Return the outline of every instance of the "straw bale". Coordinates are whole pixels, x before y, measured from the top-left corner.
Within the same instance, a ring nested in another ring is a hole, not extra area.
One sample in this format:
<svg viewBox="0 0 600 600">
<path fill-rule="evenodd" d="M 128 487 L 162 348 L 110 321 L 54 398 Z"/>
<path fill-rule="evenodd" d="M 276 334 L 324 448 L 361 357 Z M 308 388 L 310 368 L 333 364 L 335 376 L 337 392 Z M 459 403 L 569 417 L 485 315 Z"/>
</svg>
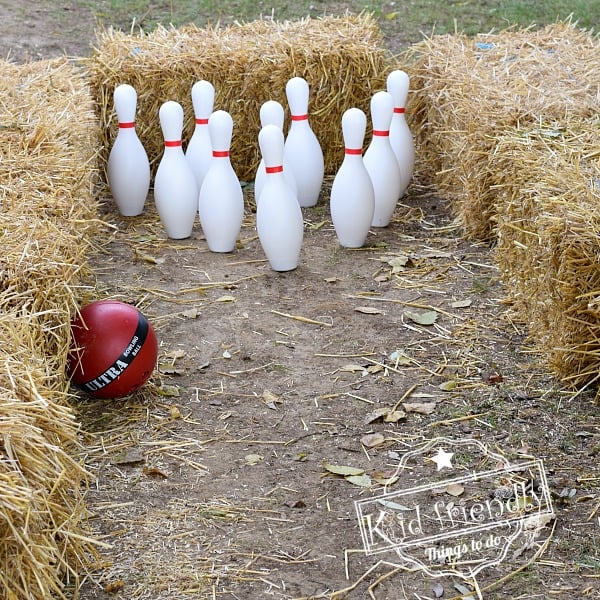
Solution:
<svg viewBox="0 0 600 600">
<path fill-rule="evenodd" d="M 89 280 L 86 259 L 91 237 L 97 227 L 97 207 L 93 194 L 97 168 L 96 158 L 99 136 L 93 101 L 81 70 L 63 58 L 18 66 L 0 61 L 0 126 L 4 133 L 0 152 L 0 240 L 3 249 L 0 258 L 0 385 L 0 587 L 7 598 L 45 599 L 64 596 L 64 585 L 76 583 L 78 572 L 94 553 L 94 542 L 86 536 L 84 495 L 87 473 L 78 460 L 78 428 L 68 402 L 69 392 L 64 372 L 70 341 L 70 321 Z"/>
<path fill-rule="evenodd" d="M 225 27 L 198 28 L 192 25 L 179 28 L 159 27 L 150 33 L 128 34 L 110 29 L 98 31 L 96 48 L 87 62 L 93 94 L 98 100 L 100 121 L 103 128 L 102 158 L 105 163 L 117 130 L 112 98 L 114 88 L 121 83 L 130 83 L 138 93 L 137 131 L 155 170 L 163 151 L 163 141 L 157 112 L 164 101 L 174 100 L 182 104 L 185 114 L 184 143 L 192 136 L 194 122 L 190 87 L 199 79 L 209 80 L 215 87 L 215 109 L 224 109 L 231 113 L 234 123 L 231 157 L 234 168 L 241 180 L 253 180 L 260 158 L 257 137 L 260 127 L 259 110 L 263 102 L 270 99 L 279 101 L 286 109 L 286 128 L 289 117 L 284 86 L 292 76 L 303 76 L 308 82 L 311 90 L 309 105 L 311 125 L 322 145 L 327 173 L 334 173 L 343 158 L 343 141 L 341 133 L 341 118 L 347 107 L 356 106 L 368 113 L 371 93 L 384 88 L 388 62 L 381 34 L 374 19 L 368 13 L 357 16 L 331 17 L 284 22 L 262 20 Z"/>
<path fill-rule="evenodd" d="M 419 144 L 421 160 L 451 201 L 458 220 L 469 238 L 492 239 L 496 197 L 495 187 L 513 172 L 497 169 L 496 142 L 498 136 L 514 128 L 532 128 L 537 123 L 555 120 L 592 118 L 598 111 L 598 74 L 600 67 L 600 46 L 598 38 L 568 22 L 561 22 L 538 29 L 511 30 L 469 37 L 460 34 L 431 37 L 411 48 L 411 85 L 414 90 L 412 109 L 414 128 Z"/>
<path fill-rule="evenodd" d="M 538 29 L 511 30 L 469 38 L 460 34 L 433 37 L 411 48 L 413 100 L 412 113 L 421 159 L 429 173 L 448 196 L 467 237 L 497 241 L 495 255 L 512 301 L 514 317 L 528 325 L 530 339 L 563 381 L 579 389 L 600 377 L 600 295 L 598 185 L 600 178 L 598 158 L 600 43 L 598 36 L 582 30 L 570 22 L 560 22 Z"/>
<path fill-rule="evenodd" d="M 496 190 L 499 196 L 496 228 L 498 239 L 495 255 L 513 300 L 515 313 L 528 324 L 530 337 L 546 356 L 551 367 L 568 384 L 578 388 L 600 376 L 600 211 L 600 147 L 598 143 L 600 120 L 576 120 L 568 122 L 549 122 L 528 131 L 514 130 L 500 137 L 497 144 L 497 168 L 511 173 Z M 522 166 L 514 170 L 515 160 Z"/>
</svg>

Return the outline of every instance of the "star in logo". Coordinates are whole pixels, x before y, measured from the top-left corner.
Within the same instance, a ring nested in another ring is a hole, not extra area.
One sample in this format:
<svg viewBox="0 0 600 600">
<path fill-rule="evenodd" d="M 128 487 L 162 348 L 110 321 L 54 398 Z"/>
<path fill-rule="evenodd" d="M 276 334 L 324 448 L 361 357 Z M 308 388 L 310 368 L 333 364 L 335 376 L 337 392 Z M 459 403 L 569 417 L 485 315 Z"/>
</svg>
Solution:
<svg viewBox="0 0 600 600">
<path fill-rule="evenodd" d="M 453 466 L 451 462 L 451 458 L 455 454 L 446 452 L 440 447 L 436 456 L 430 459 L 437 464 L 437 471 L 439 471 L 446 467 L 449 469 L 453 469 Z"/>
</svg>

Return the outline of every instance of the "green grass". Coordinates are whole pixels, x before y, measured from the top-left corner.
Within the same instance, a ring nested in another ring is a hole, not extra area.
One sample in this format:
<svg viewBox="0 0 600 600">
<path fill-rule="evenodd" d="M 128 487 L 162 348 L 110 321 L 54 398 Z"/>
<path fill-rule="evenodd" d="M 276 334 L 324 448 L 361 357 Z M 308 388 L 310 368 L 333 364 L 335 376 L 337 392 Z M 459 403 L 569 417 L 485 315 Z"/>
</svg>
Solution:
<svg viewBox="0 0 600 600">
<path fill-rule="evenodd" d="M 335 2 L 319 0 L 193 0 L 78 0 L 79 4 L 93 11 L 101 25 L 115 27 L 128 31 L 133 24 L 150 32 L 159 23 L 179 26 L 193 22 L 201 27 L 211 23 L 229 24 L 235 21 L 249 21 L 266 16 L 280 20 L 292 20 L 306 16 L 343 15 L 347 10 L 354 14 L 367 10 L 376 17 L 387 40 L 395 38 L 406 44 L 417 42 L 425 35 L 451 33 L 457 31 L 470 35 L 505 29 L 510 26 L 525 27 L 550 23 L 572 17 L 581 28 L 592 29 L 600 23 L 600 2 L 596 0 L 449 0 L 397 0 L 393 2 L 366 2 L 358 0 Z"/>
<path fill-rule="evenodd" d="M 489 0 L 449 0 L 442 2 L 435 0 L 420 0 L 415 2 L 396 2 L 397 6 L 384 10 L 380 18 L 384 21 L 397 21 L 407 33 L 407 37 L 413 41 L 420 39 L 421 32 L 427 35 L 460 32 L 470 35 L 504 29 L 511 26 L 527 27 L 533 24 L 541 25 L 567 19 L 572 13 L 575 20 L 579 19 L 579 26 L 590 30 L 600 22 L 600 3 L 594 0 L 580 0 L 561 2 L 554 0 L 518 0 L 493 1 Z"/>
</svg>

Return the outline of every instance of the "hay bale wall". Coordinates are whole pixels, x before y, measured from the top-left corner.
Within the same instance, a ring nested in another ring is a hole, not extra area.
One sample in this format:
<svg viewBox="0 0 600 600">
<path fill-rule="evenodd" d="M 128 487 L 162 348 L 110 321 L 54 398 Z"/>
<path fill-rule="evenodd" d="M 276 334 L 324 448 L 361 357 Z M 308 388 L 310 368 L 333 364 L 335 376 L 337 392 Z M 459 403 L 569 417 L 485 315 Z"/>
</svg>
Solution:
<svg viewBox="0 0 600 600">
<path fill-rule="evenodd" d="M 497 166 L 497 139 L 508 130 L 519 129 L 528 130 L 555 121 L 559 124 L 566 118 L 583 120 L 594 118 L 598 110 L 598 74 L 600 49 L 598 38 L 567 23 L 557 23 L 538 30 L 512 30 L 470 38 L 463 35 L 436 36 L 415 45 L 410 52 L 413 63 L 410 68 L 411 86 L 414 91 L 411 109 L 414 131 L 419 141 L 421 162 L 450 199 L 466 235 L 473 238 L 486 239 L 493 237 L 496 195 L 495 187 L 511 175 L 511 171 L 500 171 Z M 520 168 L 517 156 L 513 168 Z"/>
<path fill-rule="evenodd" d="M 505 133 L 497 142 L 497 168 L 512 173 L 498 189 L 496 228 L 498 239 L 495 255 L 512 298 L 515 310 L 529 325 L 530 336 L 547 356 L 554 371 L 569 384 L 578 388 L 597 378 L 600 370 L 600 119 L 564 123 L 560 129 L 549 123 L 528 131 L 518 130 Z M 519 161 L 523 168 L 514 169 L 514 160 Z"/>
<path fill-rule="evenodd" d="M 470 39 L 462 35 L 442 36 L 426 40 L 412 49 L 413 119 L 423 165 L 449 198 L 467 237 L 497 240 L 495 254 L 515 310 L 515 317 L 528 325 L 531 340 L 561 379 L 579 389 L 600 376 L 600 211 L 599 120 L 598 74 L 600 70 L 600 38 L 566 23 L 559 23 L 536 30 L 510 31 Z"/>
<path fill-rule="evenodd" d="M 70 340 L 70 322 L 83 279 L 88 238 L 95 229 L 96 204 L 91 191 L 97 168 L 95 158 L 99 136 L 94 107 L 87 83 L 68 61 L 61 59 L 18 66 L 0 61 L 0 127 L 4 135 L 0 152 L 0 247 L 0 414 L 0 586 L 4 598 L 38 600 L 64 596 L 65 585 L 76 580 L 78 570 L 94 553 L 94 544 L 85 536 L 83 492 L 87 475 L 78 458 L 78 428 L 68 404 L 68 387 L 64 372 Z"/>
<path fill-rule="evenodd" d="M 241 180 L 253 180 L 260 160 L 257 138 L 260 127 L 259 109 L 269 99 L 279 101 L 286 110 L 286 131 L 290 122 L 284 86 L 292 76 L 303 76 L 310 85 L 309 111 L 311 125 L 323 147 L 326 173 L 334 174 L 343 158 L 343 143 L 340 119 L 347 108 L 357 106 L 368 114 L 371 94 L 385 87 L 387 60 L 381 34 L 373 18 L 366 14 L 360 16 L 332 17 L 281 23 L 265 20 L 221 28 L 200 28 L 189 26 L 177 29 L 160 27 L 148 34 L 131 35 L 111 30 L 98 31 L 95 50 L 88 63 L 93 94 L 98 100 L 103 136 L 102 163 L 106 161 L 117 131 L 117 122 L 112 99 L 114 88 L 121 83 L 130 83 L 138 92 L 137 132 L 147 151 L 154 171 L 161 158 L 164 146 L 158 116 L 160 105 L 167 100 L 175 100 L 184 106 L 184 146 L 192 135 L 194 124 L 191 89 L 195 81 L 204 78 L 215 86 L 215 108 L 229 111 L 234 121 L 231 161 Z"/>
</svg>

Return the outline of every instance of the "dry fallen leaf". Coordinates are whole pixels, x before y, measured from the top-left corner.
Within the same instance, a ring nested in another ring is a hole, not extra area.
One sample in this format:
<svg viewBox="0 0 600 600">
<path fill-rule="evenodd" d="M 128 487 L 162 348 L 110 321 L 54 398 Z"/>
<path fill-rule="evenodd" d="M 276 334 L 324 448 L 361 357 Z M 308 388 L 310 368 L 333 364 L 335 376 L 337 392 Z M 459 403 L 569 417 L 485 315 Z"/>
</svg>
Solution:
<svg viewBox="0 0 600 600">
<path fill-rule="evenodd" d="M 575 488 L 564 487 L 559 494 L 559 498 L 564 499 L 570 499 L 572 498 L 576 495 L 577 491 Z M 523 500 L 523 502 L 531 502 L 531 499 L 528 499 L 528 497 L 523 497 L 525 498 L 519 498 L 520 501 Z"/>
<path fill-rule="evenodd" d="M 365 314 L 386 314 L 381 310 L 373 307 L 363 306 L 358 306 L 360 307 L 355 307 L 354 311 L 359 312 Z"/>
<path fill-rule="evenodd" d="M 327 471 L 333 474 L 340 475 L 345 477 L 352 476 L 356 476 L 364 474 L 364 469 L 347 466 L 333 465 L 328 463 L 324 460 L 323 466 Z"/>
<path fill-rule="evenodd" d="M 371 478 L 365 474 L 360 475 L 350 475 L 345 477 L 346 480 L 355 485 L 362 487 L 370 487 L 372 484 Z"/>
<path fill-rule="evenodd" d="M 389 500 L 379 499 L 377 502 L 382 505 L 393 510 L 404 511 L 411 511 L 414 509 L 409 507 Z"/>
<path fill-rule="evenodd" d="M 384 421 L 390 423 L 394 423 L 398 422 L 398 421 L 406 418 L 406 413 L 403 411 L 389 411 L 384 417 Z"/>
<path fill-rule="evenodd" d="M 409 357 L 405 355 L 403 351 L 399 350 L 396 350 L 389 355 L 389 360 L 394 362 L 394 367 L 401 365 L 410 365 L 412 361 L 411 361 Z"/>
<path fill-rule="evenodd" d="M 171 359 L 173 362 L 179 359 L 183 358 L 187 355 L 186 351 L 182 350 L 178 349 L 180 350 L 173 350 L 165 353 L 161 355 L 161 358 Z"/>
<path fill-rule="evenodd" d="M 165 385 L 161 385 L 156 391 L 160 395 L 164 397 L 180 397 L 180 390 L 178 386 Z"/>
<path fill-rule="evenodd" d="M 363 372 L 363 375 L 364 374 L 368 373 L 367 369 L 361 365 L 355 364 L 349 364 L 342 366 L 339 370 L 339 371 L 344 372 Z"/>
<path fill-rule="evenodd" d="M 143 253 L 137 250 L 135 250 L 136 257 L 152 264 L 155 264 L 159 265 L 165 262 L 165 258 L 161 257 L 162 258 L 157 258 L 153 256 Z"/>
<path fill-rule="evenodd" d="M 156 467 L 149 467 L 145 466 L 142 470 L 143 474 L 150 477 L 154 477 L 164 479 L 168 478 L 168 475 L 162 470 Z"/>
<path fill-rule="evenodd" d="M 277 410 L 276 403 L 282 403 L 282 400 L 277 396 L 268 390 L 264 390 L 262 395 L 262 399 L 268 407 L 274 410 Z"/>
<path fill-rule="evenodd" d="M 288 501 L 284 501 L 284 505 L 290 508 L 305 508 L 306 506 L 305 502 L 301 500 L 286 500 Z"/>
<path fill-rule="evenodd" d="M 306 227 L 311 230 L 315 230 L 315 231 L 320 229 L 328 223 L 328 221 L 327 220 L 323 220 L 323 221 L 315 223 L 306 223 Z"/>
<path fill-rule="evenodd" d="M 370 424 L 378 419 L 382 418 L 390 412 L 390 407 L 382 407 L 368 413 L 365 417 L 364 424 Z"/>
<path fill-rule="evenodd" d="M 472 594 L 472 590 L 469 588 L 461 584 L 457 583 L 454 584 L 455 589 L 463 595 L 461 600 L 475 600 L 474 596 Z"/>
<path fill-rule="evenodd" d="M 407 312 L 406 314 L 409 319 L 418 324 L 425 326 L 431 325 L 436 322 L 439 315 L 439 313 L 433 310 L 429 311 L 421 312 Z"/>
<path fill-rule="evenodd" d="M 119 454 L 111 459 L 111 465 L 132 465 L 142 463 L 146 460 L 145 459 L 144 454 L 142 450 L 134 447 L 130 449 Z"/>
<path fill-rule="evenodd" d="M 231 295 L 223 295 L 214 300 L 216 301 L 214 302 L 235 302 L 235 297 Z"/>
<path fill-rule="evenodd" d="M 385 472 L 377 471 L 372 474 L 372 478 L 378 485 L 388 486 L 392 485 L 398 481 L 399 477 L 395 473 L 397 471 L 389 472 Z"/>
<path fill-rule="evenodd" d="M 392 409 L 388 407 L 383 407 L 374 410 L 367 414 L 365 418 L 365 424 L 369 424 L 379 419 L 382 419 L 386 422 L 396 422 L 407 417 L 405 411 L 392 411 Z"/>
<path fill-rule="evenodd" d="M 456 386 L 456 382 L 452 380 L 448 380 L 448 381 L 443 382 L 439 385 L 439 389 L 443 391 L 452 391 Z"/>
<path fill-rule="evenodd" d="M 497 384 L 503 382 L 503 375 L 493 369 L 492 371 L 485 372 L 482 376 L 482 379 L 486 382 L 490 384 Z"/>
<path fill-rule="evenodd" d="M 145 234 L 143 235 L 136 235 L 132 236 L 133 240 L 139 243 L 153 242 L 157 242 L 159 238 L 155 235 L 149 234 Z"/>
<path fill-rule="evenodd" d="M 104 585 L 104 592 L 109 594 L 113 594 L 125 587 L 125 582 L 122 578 L 108 583 Z"/>
<path fill-rule="evenodd" d="M 258 464 L 264 460 L 264 456 L 257 454 L 249 454 L 245 456 L 245 461 L 247 465 L 252 466 Z"/>
<path fill-rule="evenodd" d="M 469 299 L 465 299 L 463 300 L 458 300 L 451 303 L 451 307 L 454 308 L 465 308 L 471 306 L 473 300 Z"/>
<path fill-rule="evenodd" d="M 159 361 L 159 369 L 161 373 L 171 375 L 181 375 L 185 374 L 185 369 L 181 368 L 175 368 L 174 366 L 176 361 L 187 356 L 187 353 L 183 350 L 173 350 L 160 355 Z"/>
<path fill-rule="evenodd" d="M 555 519 L 555 515 L 552 513 L 546 513 L 544 514 L 535 514 L 529 517 L 523 522 L 525 530 L 534 531 L 538 533 L 550 522 Z"/>
<path fill-rule="evenodd" d="M 171 420 L 175 420 L 181 418 L 182 418 L 182 414 L 180 410 L 177 406 L 173 405 L 169 405 L 169 416 Z"/>
<path fill-rule="evenodd" d="M 437 404 L 433 402 L 419 403 L 409 403 L 407 402 L 402 405 L 406 412 L 410 412 L 429 415 L 434 412 L 436 408 Z"/>
<path fill-rule="evenodd" d="M 404 271 L 410 260 L 408 256 L 404 255 L 399 256 L 395 257 L 388 260 L 388 264 L 392 265 L 392 274 L 395 274 Z"/>
<path fill-rule="evenodd" d="M 457 497 L 463 494 L 464 492 L 464 488 L 462 485 L 455 483 L 451 484 L 449 484 L 445 489 L 446 493 L 447 493 L 452 496 Z"/>
<path fill-rule="evenodd" d="M 385 442 L 385 437 L 381 433 L 377 432 L 378 433 L 367 434 L 362 437 L 360 441 L 365 446 L 369 448 L 374 447 L 380 445 Z"/>
</svg>

